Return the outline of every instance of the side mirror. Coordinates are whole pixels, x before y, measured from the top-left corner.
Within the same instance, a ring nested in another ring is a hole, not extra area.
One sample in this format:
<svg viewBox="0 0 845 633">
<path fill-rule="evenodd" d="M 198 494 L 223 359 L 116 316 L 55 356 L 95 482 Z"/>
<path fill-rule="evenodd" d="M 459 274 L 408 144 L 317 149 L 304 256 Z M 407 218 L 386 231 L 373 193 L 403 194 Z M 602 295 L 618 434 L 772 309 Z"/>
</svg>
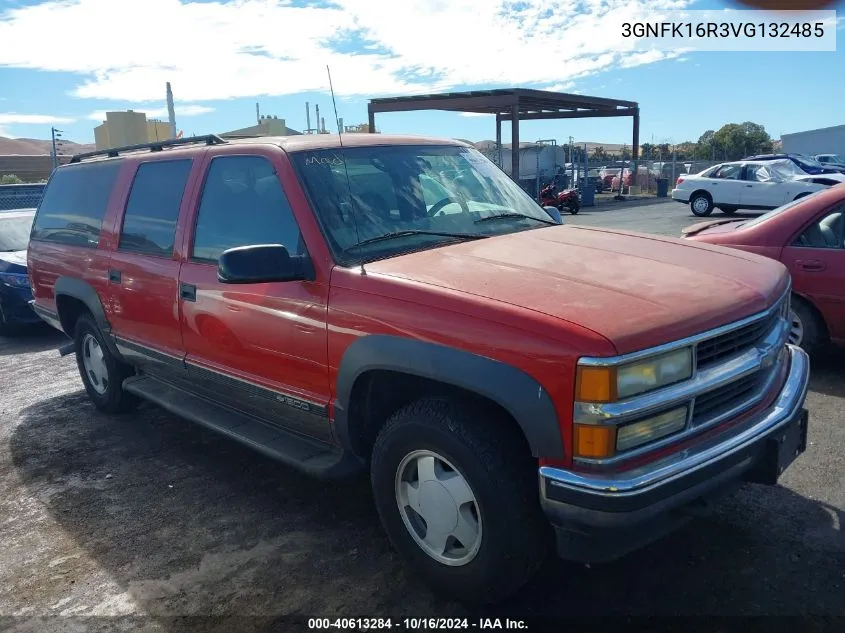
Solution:
<svg viewBox="0 0 845 633">
<path fill-rule="evenodd" d="M 543 208 L 547 213 L 555 222 L 559 224 L 563 224 L 562 216 L 560 212 L 557 208 L 550 206 L 544 206 Z"/>
<path fill-rule="evenodd" d="M 221 254 L 218 260 L 218 280 L 222 283 L 239 284 L 294 281 L 308 279 L 306 257 L 292 257 L 285 246 L 277 244 L 244 246 L 228 249 Z"/>
</svg>

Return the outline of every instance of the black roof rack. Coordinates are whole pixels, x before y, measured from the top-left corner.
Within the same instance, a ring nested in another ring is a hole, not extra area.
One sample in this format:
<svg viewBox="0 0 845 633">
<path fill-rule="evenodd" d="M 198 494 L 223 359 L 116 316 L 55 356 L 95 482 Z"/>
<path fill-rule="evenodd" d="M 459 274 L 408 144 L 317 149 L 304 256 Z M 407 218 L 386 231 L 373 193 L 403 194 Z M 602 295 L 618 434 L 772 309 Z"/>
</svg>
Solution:
<svg viewBox="0 0 845 633">
<path fill-rule="evenodd" d="M 152 152 L 162 151 L 162 148 L 202 143 L 209 145 L 225 144 L 227 141 L 219 136 L 213 135 L 196 136 L 178 139 L 173 139 L 112 148 L 79 154 L 72 156 L 70 163 L 78 163 L 86 159 L 100 156 L 117 157 L 120 153 L 147 149 Z"/>
</svg>

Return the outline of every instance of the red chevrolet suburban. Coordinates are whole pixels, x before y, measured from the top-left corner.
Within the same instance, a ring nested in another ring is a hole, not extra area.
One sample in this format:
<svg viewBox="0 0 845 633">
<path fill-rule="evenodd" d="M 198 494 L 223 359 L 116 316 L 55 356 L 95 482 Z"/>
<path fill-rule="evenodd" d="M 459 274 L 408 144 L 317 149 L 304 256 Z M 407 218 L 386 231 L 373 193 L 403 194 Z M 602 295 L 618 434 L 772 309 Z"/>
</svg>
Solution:
<svg viewBox="0 0 845 633">
<path fill-rule="evenodd" d="M 479 152 L 459 141 L 356 133 L 222 141 L 219 137 L 197 137 L 79 155 L 53 173 L 36 215 L 27 256 L 35 311 L 74 340 L 61 353 L 75 353 L 84 387 L 97 409 L 124 413 L 144 399 L 316 476 L 340 477 L 368 470 L 379 515 L 393 546 L 438 590 L 459 599 L 489 601 L 513 593 L 529 579 L 554 543 L 563 558 L 591 562 L 609 561 L 661 536 L 691 516 L 694 507 L 741 480 L 772 484 L 806 446 L 808 362 L 805 352 L 787 343 L 791 280 L 783 264 L 753 254 L 669 238 L 561 225 Z"/>
</svg>

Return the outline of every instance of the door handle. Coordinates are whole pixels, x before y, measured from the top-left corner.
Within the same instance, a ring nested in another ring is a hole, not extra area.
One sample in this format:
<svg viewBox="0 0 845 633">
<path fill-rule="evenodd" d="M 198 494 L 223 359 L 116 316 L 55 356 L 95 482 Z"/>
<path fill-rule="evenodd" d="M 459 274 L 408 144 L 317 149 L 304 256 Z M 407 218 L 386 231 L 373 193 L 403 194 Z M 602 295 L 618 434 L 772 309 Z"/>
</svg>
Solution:
<svg viewBox="0 0 845 633">
<path fill-rule="evenodd" d="M 180 299 L 187 301 L 196 301 L 196 286 L 191 284 L 180 283 Z"/>
<path fill-rule="evenodd" d="M 108 274 L 110 284 L 111 283 L 120 283 L 122 278 L 121 271 L 113 269 L 109 269 Z"/>
<path fill-rule="evenodd" d="M 825 263 L 819 260 L 810 260 L 802 261 L 800 260 L 796 262 L 801 269 L 807 271 L 822 271 L 826 269 Z"/>
</svg>

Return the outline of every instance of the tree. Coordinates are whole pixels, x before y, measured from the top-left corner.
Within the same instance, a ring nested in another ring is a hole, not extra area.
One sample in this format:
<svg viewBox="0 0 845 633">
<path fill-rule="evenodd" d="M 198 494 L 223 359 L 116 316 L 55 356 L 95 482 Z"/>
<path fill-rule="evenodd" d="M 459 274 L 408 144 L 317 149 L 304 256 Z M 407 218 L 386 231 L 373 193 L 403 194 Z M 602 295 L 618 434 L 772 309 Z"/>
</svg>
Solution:
<svg viewBox="0 0 845 633">
<path fill-rule="evenodd" d="M 14 174 L 6 174 L 1 176 L 0 177 L 0 185 L 22 184 L 25 182 L 21 178 Z"/>
<path fill-rule="evenodd" d="M 649 143 L 645 143 L 641 145 L 641 158 L 649 160 L 653 159 L 654 146 Z"/>
<path fill-rule="evenodd" d="M 592 151 L 592 157 L 596 160 L 606 160 L 608 156 L 603 146 L 596 146 Z"/>
<path fill-rule="evenodd" d="M 740 124 L 734 123 L 729 123 L 721 127 L 718 131 L 708 130 L 699 138 L 696 149 L 696 154 L 701 157 L 718 160 L 738 160 L 750 155 L 771 152 L 773 146 L 771 138 L 762 125 L 747 121 Z"/>
<path fill-rule="evenodd" d="M 620 150 L 620 156 L 621 160 L 626 161 L 631 159 L 631 151 L 627 144 L 623 144 Z"/>
</svg>

